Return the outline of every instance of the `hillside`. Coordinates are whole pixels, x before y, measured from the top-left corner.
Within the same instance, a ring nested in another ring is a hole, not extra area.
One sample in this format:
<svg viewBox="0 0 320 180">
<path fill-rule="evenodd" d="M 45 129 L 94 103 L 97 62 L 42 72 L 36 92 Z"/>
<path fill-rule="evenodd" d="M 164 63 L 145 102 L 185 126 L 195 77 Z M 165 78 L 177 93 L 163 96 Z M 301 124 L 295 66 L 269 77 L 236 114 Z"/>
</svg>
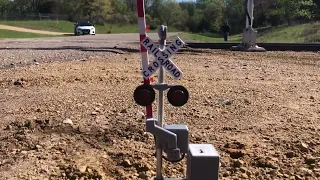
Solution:
<svg viewBox="0 0 320 180">
<path fill-rule="evenodd" d="M 257 28 L 258 34 L 257 42 L 272 43 L 301 43 L 320 42 L 320 22 L 312 22 L 314 23 L 300 24 L 301 25 L 287 26 L 270 27 L 262 28 Z M 184 39 L 206 42 L 224 42 L 222 36 L 217 34 L 203 33 L 204 34 L 182 33 L 179 35 Z M 241 42 L 242 38 L 242 34 L 238 34 L 234 35 L 230 35 L 229 42 Z"/>
</svg>

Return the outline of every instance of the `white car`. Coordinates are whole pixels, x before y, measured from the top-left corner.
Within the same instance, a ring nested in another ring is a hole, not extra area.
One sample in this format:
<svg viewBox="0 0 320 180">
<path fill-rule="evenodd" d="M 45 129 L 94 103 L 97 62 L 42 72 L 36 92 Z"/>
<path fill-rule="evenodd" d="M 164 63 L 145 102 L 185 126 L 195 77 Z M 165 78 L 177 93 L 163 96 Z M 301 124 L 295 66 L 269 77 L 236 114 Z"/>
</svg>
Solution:
<svg viewBox="0 0 320 180">
<path fill-rule="evenodd" d="M 78 22 L 73 25 L 75 25 L 74 30 L 74 34 L 77 35 L 87 35 L 85 34 L 95 35 L 95 28 L 93 24 L 88 21 L 78 21 Z"/>
</svg>

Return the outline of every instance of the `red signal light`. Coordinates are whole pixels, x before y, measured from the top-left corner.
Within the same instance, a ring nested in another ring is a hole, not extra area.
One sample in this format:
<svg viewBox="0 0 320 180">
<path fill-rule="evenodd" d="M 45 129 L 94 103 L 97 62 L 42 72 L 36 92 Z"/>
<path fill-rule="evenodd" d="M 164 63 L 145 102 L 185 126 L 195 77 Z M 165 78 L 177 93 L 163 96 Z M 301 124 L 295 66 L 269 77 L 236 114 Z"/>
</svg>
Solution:
<svg viewBox="0 0 320 180">
<path fill-rule="evenodd" d="M 170 104 L 172 104 L 174 106 L 178 107 L 182 106 L 187 103 L 187 102 L 189 98 L 189 94 L 187 90 L 187 89 L 182 86 L 174 86 L 170 88 L 167 94 L 167 98 Z"/>
<path fill-rule="evenodd" d="M 137 104 L 141 106 L 148 106 L 152 104 L 155 99 L 155 92 L 151 85 L 141 85 L 137 87 L 134 92 L 134 99 Z"/>
</svg>

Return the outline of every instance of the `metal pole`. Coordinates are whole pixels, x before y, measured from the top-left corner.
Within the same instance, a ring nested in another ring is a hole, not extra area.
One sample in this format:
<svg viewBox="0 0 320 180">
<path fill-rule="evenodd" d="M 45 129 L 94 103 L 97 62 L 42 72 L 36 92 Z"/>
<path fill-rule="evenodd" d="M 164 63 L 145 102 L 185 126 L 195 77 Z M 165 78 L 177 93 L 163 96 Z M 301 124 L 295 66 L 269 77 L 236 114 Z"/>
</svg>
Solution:
<svg viewBox="0 0 320 180">
<path fill-rule="evenodd" d="M 156 145 L 156 156 L 157 160 L 156 173 L 156 179 L 159 180 L 163 179 L 162 172 L 162 149 L 160 144 L 158 140 L 157 142 Z M 159 91 L 158 102 L 158 126 L 162 127 L 163 126 L 164 108 L 164 90 L 160 89 Z M 167 27 L 163 25 L 161 25 L 161 26 L 158 33 L 159 37 L 159 47 L 162 51 L 165 47 L 166 43 L 167 31 Z M 159 84 L 163 84 L 164 82 L 164 68 L 161 66 L 159 70 L 159 75 L 158 82 Z"/>
<path fill-rule="evenodd" d="M 253 18 L 254 20 L 253 14 L 254 4 L 254 0 L 248 0 L 247 5 L 247 10 L 251 18 L 250 17 L 251 21 L 250 23 L 251 25 L 250 27 L 254 26 L 253 25 Z M 250 19 L 246 18 L 246 26 L 248 29 L 249 25 L 249 20 Z"/>
</svg>

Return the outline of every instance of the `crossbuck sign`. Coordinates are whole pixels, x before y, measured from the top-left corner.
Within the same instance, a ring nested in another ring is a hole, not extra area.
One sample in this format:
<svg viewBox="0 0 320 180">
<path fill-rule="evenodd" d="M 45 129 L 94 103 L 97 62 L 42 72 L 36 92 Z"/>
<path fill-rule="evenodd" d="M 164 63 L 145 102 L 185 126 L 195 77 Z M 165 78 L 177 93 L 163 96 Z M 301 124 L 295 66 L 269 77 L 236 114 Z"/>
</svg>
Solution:
<svg viewBox="0 0 320 180">
<path fill-rule="evenodd" d="M 166 71 L 175 79 L 180 79 L 182 75 L 182 73 L 180 69 L 170 60 L 170 56 L 171 57 L 178 52 L 178 50 L 182 48 L 185 43 L 178 37 L 176 40 L 172 41 L 172 43 L 162 50 L 148 37 L 146 37 L 141 43 L 146 49 L 152 53 L 155 59 L 154 61 L 153 61 L 149 64 L 147 69 L 143 69 L 142 71 L 142 75 L 146 78 L 148 78 L 152 76 L 162 65 Z"/>
</svg>

